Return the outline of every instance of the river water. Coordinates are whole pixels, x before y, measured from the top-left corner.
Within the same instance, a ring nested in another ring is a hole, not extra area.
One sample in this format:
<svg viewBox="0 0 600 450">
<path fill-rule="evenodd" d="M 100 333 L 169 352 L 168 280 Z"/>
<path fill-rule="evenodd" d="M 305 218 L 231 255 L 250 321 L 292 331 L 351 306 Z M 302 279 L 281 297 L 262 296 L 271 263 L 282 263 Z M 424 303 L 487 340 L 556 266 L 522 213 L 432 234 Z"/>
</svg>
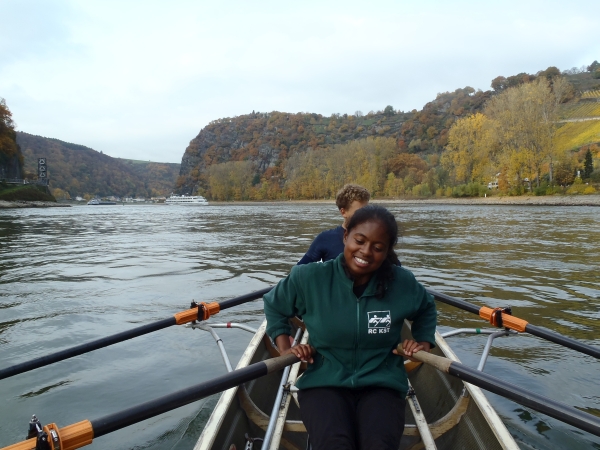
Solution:
<svg viewBox="0 0 600 450">
<path fill-rule="evenodd" d="M 256 205 L 238 204 L 194 208 L 152 205 L 0 210 L 0 369 L 166 317 L 188 308 L 190 301 L 220 301 L 267 287 L 286 275 L 319 231 L 337 226 L 341 221 L 334 204 L 277 203 Z M 403 236 L 398 248 L 401 261 L 426 286 L 480 305 L 513 307 L 514 314 L 532 323 L 600 347 L 600 207 L 405 205 L 388 203 L 401 225 Z M 0 447 L 24 440 L 31 415 L 35 413 L 42 422 L 64 426 L 86 419 L 96 419 L 225 373 L 216 345 L 208 333 L 183 327 L 172 327 L 0 381 Z M 600 416 L 600 361 L 527 335 L 497 339 L 484 371 L 530 390 Z M 96 439 L 90 449 L 191 449 L 217 399 L 212 397 Z M 523 449 L 600 449 L 600 439 L 488 392 L 487 396 Z M 474 315 L 438 303 L 440 331 L 456 327 L 485 327 L 485 323 Z M 262 300 L 223 311 L 211 321 L 235 321 L 258 327 L 262 320 Z M 484 336 L 448 338 L 462 362 L 476 367 L 485 342 Z M 220 330 L 234 366 L 251 337 L 249 333 L 238 330 Z"/>
</svg>

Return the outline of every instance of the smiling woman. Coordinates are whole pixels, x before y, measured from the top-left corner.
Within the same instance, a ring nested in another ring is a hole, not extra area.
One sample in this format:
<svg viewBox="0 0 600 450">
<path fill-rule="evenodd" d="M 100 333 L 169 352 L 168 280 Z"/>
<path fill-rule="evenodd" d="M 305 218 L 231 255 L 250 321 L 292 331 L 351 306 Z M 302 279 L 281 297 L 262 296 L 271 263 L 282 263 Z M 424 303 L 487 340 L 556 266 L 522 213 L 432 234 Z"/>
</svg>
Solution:
<svg viewBox="0 0 600 450">
<path fill-rule="evenodd" d="M 399 267 L 394 248 L 397 240 L 398 228 L 394 217 L 386 208 L 370 205 L 355 211 L 344 237 L 345 249 L 335 260 L 298 266 L 270 292 L 264 296 L 264 308 L 267 319 L 267 332 L 276 343 L 282 354 L 292 353 L 310 364 L 298 383 L 301 415 L 315 450 L 332 448 L 397 449 L 403 432 L 404 424 L 405 399 L 408 383 L 403 361 L 393 349 L 401 340 L 400 333 L 405 319 L 413 320 L 412 331 L 415 340 L 406 339 L 401 345 L 408 357 L 418 350 L 429 351 L 435 343 L 436 311 L 433 299 L 408 270 Z M 310 343 L 290 347 L 290 327 L 287 319 L 296 314 L 301 315 L 310 335 Z"/>
<path fill-rule="evenodd" d="M 344 262 L 348 270 L 354 279 L 355 288 L 368 282 L 374 272 L 380 268 L 388 274 L 391 266 L 400 264 L 394 249 L 398 239 L 398 227 L 393 215 L 381 207 L 372 206 L 363 208 L 353 215 L 348 224 L 344 237 Z"/>
</svg>

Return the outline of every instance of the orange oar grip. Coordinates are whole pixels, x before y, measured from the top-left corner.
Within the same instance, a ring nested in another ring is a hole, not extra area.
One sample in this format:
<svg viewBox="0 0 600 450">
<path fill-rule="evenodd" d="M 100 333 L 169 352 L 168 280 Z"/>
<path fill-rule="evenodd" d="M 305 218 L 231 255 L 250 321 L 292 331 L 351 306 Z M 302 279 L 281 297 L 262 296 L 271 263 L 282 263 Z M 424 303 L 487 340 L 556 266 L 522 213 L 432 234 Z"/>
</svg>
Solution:
<svg viewBox="0 0 600 450">
<path fill-rule="evenodd" d="M 7 447 L 3 447 L 2 450 L 34 450 L 36 447 L 36 439 L 35 437 L 15 444 L 13 444 Z"/>
<path fill-rule="evenodd" d="M 192 308 L 188 310 L 175 314 L 176 324 L 179 325 L 187 323 L 196 320 L 206 320 L 213 315 L 217 314 L 220 310 L 220 306 L 218 302 L 205 303 L 203 302 L 199 304 L 203 307 L 201 308 Z M 203 316 L 198 318 L 199 311 L 202 311 Z"/>
<path fill-rule="evenodd" d="M 94 434 L 92 425 L 90 421 L 86 420 L 58 429 L 55 424 L 46 425 L 43 429 L 48 433 L 50 442 L 52 442 L 52 438 L 50 435 L 51 430 L 54 430 L 58 436 L 61 450 L 74 450 L 82 447 L 91 444 L 93 439 Z M 36 438 L 32 438 L 4 448 L 1 450 L 34 450 L 36 447 Z"/>
<path fill-rule="evenodd" d="M 488 321 L 493 324 L 492 319 L 493 314 L 502 314 L 502 326 L 519 332 L 525 332 L 526 327 L 528 324 L 528 322 L 524 320 L 514 316 L 500 312 L 495 309 L 490 308 L 486 307 L 481 307 L 479 314 L 481 318 Z"/>
<path fill-rule="evenodd" d="M 60 429 L 60 435 L 62 442 L 61 450 L 73 450 L 91 444 L 94 436 L 93 426 L 89 420 L 86 420 L 64 427 Z"/>
<path fill-rule="evenodd" d="M 179 325 L 187 323 L 198 319 L 198 308 L 194 308 L 184 311 L 174 314 L 174 316 L 176 320 L 176 324 Z"/>
</svg>

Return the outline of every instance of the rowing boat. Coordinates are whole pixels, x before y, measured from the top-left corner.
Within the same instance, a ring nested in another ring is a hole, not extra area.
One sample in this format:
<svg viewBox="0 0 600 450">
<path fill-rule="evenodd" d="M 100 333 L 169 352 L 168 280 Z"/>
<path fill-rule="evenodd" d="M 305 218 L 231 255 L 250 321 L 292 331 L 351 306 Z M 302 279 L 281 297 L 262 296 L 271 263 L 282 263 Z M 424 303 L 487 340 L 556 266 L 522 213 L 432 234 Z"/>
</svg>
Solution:
<svg viewBox="0 0 600 450">
<path fill-rule="evenodd" d="M 307 448 L 307 435 L 299 414 L 295 383 L 302 374 L 303 364 L 294 354 L 279 355 L 271 340 L 265 334 L 266 322 L 257 330 L 242 324 L 215 324 L 209 319 L 220 311 L 260 298 L 272 287 L 219 302 L 192 303 L 190 308 L 158 321 L 1 369 L 0 380 L 4 379 L 175 325 L 181 325 L 210 332 L 221 351 L 228 373 L 95 419 L 87 419 L 59 428 L 54 422 L 43 426 L 34 415 L 29 424 L 28 439 L 2 450 L 30 450 L 47 447 L 50 439 L 55 450 L 73 450 L 90 444 L 97 438 L 215 394 L 222 394 L 194 449 L 250 450 L 259 448 L 267 450 L 285 449 L 290 450 Z M 436 346 L 431 353 L 417 352 L 412 355 L 415 362 L 405 363 L 410 386 L 407 402 L 407 423 L 400 449 L 519 449 L 514 440 L 479 388 L 492 392 L 596 436 L 600 436 L 600 418 L 574 407 L 540 395 L 484 373 L 484 366 L 495 338 L 520 334 L 525 332 L 599 359 L 600 349 L 552 331 L 543 329 L 513 315 L 509 308 L 480 307 L 459 299 L 428 289 L 436 300 L 479 315 L 497 328 L 487 330 L 462 328 L 435 335 Z M 477 369 L 462 365 L 445 340 L 450 337 L 465 333 L 489 335 Z M 234 371 L 222 341 L 216 332 L 216 328 L 239 328 L 253 333 L 253 337 Z M 295 330 L 294 342 L 307 343 L 310 338 L 301 321 L 292 319 Z M 402 332 L 402 339 L 412 338 L 409 323 L 405 322 Z"/>
<path fill-rule="evenodd" d="M 409 374 L 410 391 L 407 400 L 406 425 L 400 449 L 496 449 L 515 450 L 519 447 L 480 389 L 425 364 L 407 362 L 405 366 Z M 302 371 L 301 363 L 296 363 L 288 370 L 279 371 L 226 391 L 222 394 L 193 450 L 208 450 L 275 449 L 298 450 L 307 448 L 307 434 L 300 418 L 294 383 Z M 279 354 L 265 333 L 266 320 L 256 332 L 238 363 L 236 370 Z M 442 335 L 436 331 L 436 346 L 431 352 L 454 361 L 459 361 Z M 206 323 L 197 327 L 213 332 L 216 342 L 220 340 L 210 325 Z M 403 339 L 410 337 L 410 326 L 407 322 L 403 330 Z M 308 341 L 308 331 L 301 330 L 301 342 Z M 227 363 L 226 352 L 222 354 Z"/>
</svg>

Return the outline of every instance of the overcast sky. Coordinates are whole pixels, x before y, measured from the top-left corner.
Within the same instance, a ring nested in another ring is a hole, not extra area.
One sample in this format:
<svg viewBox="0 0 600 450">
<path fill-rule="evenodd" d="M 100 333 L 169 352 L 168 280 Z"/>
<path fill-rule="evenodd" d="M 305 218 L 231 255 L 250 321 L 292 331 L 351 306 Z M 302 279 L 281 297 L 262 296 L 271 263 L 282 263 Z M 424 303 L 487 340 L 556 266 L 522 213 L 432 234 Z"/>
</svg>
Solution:
<svg viewBox="0 0 600 450">
<path fill-rule="evenodd" d="M 0 97 L 4 97 L 20 131 L 84 145 L 114 157 L 179 163 L 187 145 L 210 120 L 258 111 L 313 112 L 322 114 L 366 112 L 390 105 L 399 110 L 420 109 L 438 93 L 466 86 L 487 90 L 493 77 L 535 72 L 554 65 L 563 70 L 600 60 L 600 0 L 527 1 L 357 1 L 226 1 L 0 0 Z"/>
</svg>

